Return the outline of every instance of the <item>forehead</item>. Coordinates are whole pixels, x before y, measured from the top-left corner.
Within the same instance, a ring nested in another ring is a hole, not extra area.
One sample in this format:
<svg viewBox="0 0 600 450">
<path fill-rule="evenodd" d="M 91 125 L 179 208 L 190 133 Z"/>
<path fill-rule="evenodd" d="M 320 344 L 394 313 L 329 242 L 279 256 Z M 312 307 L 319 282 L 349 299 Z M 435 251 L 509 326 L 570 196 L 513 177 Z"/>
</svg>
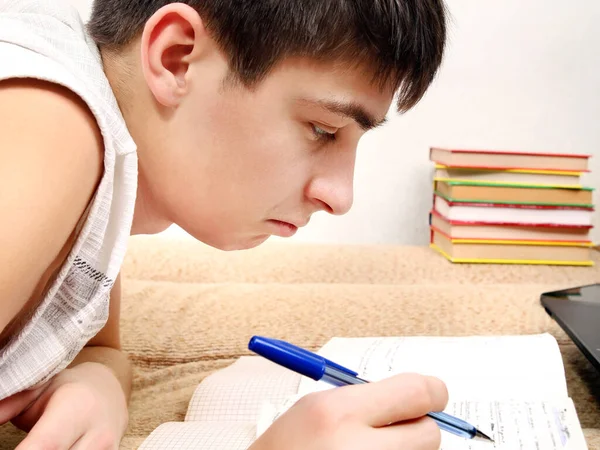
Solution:
<svg viewBox="0 0 600 450">
<path fill-rule="evenodd" d="M 336 102 L 351 103 L 362 106 L 376 118 L 383 119 L 387 112 L 394 97 L 394 89 L 390 86 L 381 87 L 378 82 L 374 82 L 372 70 L 365 65 L 353 65 L 338 63 L 330 63 L 301 58 L 289 58 L 276 66 L 261 84 L 263 89 L 279 93 L 292 99 L 311 99 Z"/>
</svg>

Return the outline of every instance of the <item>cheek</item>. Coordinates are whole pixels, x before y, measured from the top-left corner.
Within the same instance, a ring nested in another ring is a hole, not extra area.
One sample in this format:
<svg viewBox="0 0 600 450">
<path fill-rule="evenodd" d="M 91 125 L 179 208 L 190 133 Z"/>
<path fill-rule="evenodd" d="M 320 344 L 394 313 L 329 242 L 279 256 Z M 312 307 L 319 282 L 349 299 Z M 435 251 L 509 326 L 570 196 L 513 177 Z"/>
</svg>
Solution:
<svg viewBox="0 0 600 450">
<path fill-rule="evenodd" d="M 312 157 L 308 141 L 300 126 L 284 118 L 272 117 L 263 117 L 256 114 L 241 114 L 237 111 L 222 118 L 221 112 L 212 129 L 212 142 L 215 148 L 208 150 L 213 153 L 214 162 L 218 158 L 221 171 L 229 174 L 230 179 L 249 184 L 270 186 L 274 184 L 283 190 L 300 176 L 308 172 Z"/>
<path fill-rule="evenodd" d="M 236 182 L 238 195 L 247 198 L 248 203 L 280 201 L 289 196 L 293 196 L 301 189 L 308 179 L 312 160 L 310 153 L 289 133 L 281 130 L 275 132 L 271 129 L 250 138 L 240 145 L 241 150 L 227 168 L 232 179 Z"/>
<path fill-rule="evenodd" d="M 189 135 L 193 136 L 185 152 L 189 154 L 187 160 L 182 163 L 187 166 L 185 170 L 194 178 L 195 198 L 204 197 L 208 191 L 212 198 L 211 203 L 227 204 L 232 209 L 240 211 L 246 208 L 256 208 L 259 203 L 267 207 L 284 201 L 288 197 L 296 197 L 309 179 L 314 156 L 308 134 L 298 121 L 292 119 L 275 99 L 265 99 L 244 95 L 223 94 L 216 100 L 202 102 L 203 107 L 188 115 L 187 126 Z"/>
</svg>

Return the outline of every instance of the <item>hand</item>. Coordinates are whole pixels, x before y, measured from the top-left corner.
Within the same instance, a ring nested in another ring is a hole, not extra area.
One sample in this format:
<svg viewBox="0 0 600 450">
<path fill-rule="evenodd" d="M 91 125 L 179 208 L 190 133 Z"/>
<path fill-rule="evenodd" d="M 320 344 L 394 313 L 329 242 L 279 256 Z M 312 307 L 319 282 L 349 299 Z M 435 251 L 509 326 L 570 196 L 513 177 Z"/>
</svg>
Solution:
<svg viewBox="0 0 600 450">
<path fill-rule="evenodd" d="M 448 400 L 447 388 L 439 379 L 411 374 L 402 374 L 374 383 L 334 388 L 329 390 L 310 394 L 302 398 L 269 427 L 248 450 L 278 450 L 284 448 L 288 450 L 362 450 L 366 449 L 381 450 L 439 450 L 441 435 L 438 425 L 428 417 L 424 417 L 428 412 L 444 410 Z"/>
<path fill-rule="evenodd" d="M 107 367 L 98 363 L 87 362 L 65 370 L 45 385 L 33 390 L 23 392 L 0 403 L 0 424 L 10 419 L 16 426 L 29 433 L 16 450 L 35 450 L 49 448 L 60 450 L 112 450 L 118 448 L 128 422 L 127 402 L 122 387 L 113 372 Z"/>
</svg>

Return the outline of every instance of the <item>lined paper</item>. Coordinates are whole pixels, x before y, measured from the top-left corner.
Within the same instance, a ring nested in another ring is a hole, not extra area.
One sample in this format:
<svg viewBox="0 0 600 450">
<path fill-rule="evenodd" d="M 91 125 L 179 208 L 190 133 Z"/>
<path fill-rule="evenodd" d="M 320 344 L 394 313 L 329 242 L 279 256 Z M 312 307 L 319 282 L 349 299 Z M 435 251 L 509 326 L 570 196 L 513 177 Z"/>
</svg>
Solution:
<svg viewBox="0 0 600 450">
<path fill-rule="evenodd" d="M 561 354 L 555 338 L 548 334 L 526 336 L 422 337 L 333 338 L 317 353 L 357 372 L 361 378 L 374 381 L 405 372 L 412 372 L 436 376 L 442 379 L 448 387 L 450 398 L 445 412 L 466 420 L 494 439 L 495 443 L 467 440 L 443 431 L 441 450 L 588 450 L 572 400 L 568 396 Z M 261 435 L 272 423 L 301 397 L 311 392 L 335 388 L 324 382 L 318 382 L 302 377 L 297 394 L 278 404 L 265 405 L 257 425 L 257 436 Z"/>
<path fill-rule="evenodd" d="M 442 443 L 439 450 L 588 450 L 585 440 L 573 403 L 569 398 L 561 402 L 555 401 L 550 402 L 536 401 L 527 402 L 511 401 L 465 401 L 450 403 L 445 411 L 450 414 L 462 418 L 475 426 L 493 439 L 494 443 L 465 439 L 442 431 Z M 295 395 L 279 405 L 265 405 L 256 430 L 258 438 L 263 432 L 300 397 Z"/>
<path fill-rule="evenodd" d="M 508 401 L 502 402 L 457 402 L 450 405 L 445 411 L 451 414 L 460 417 L 475 425 L 494 440 L 494 444 L 478 441 L 466 440 L 446 432 L 442 433 L 442 443 L 441 450 L 489 450 L 493 449 L 510 450 L 518 449 L 529 450 L 587 450 L 588 448 L 572 402 L 569 398 L 561 402 L 545 402 L 541 401 L 529 402 Z"/>
<path fill-rule="evenodd" d="M 447 385 L 451 402 L 465 399 L 498 400 L 510 399 L 525 400 L 550 400 L 554 398 L 563 399 L 568 397 L 567 385 L 560 350 L 554 337 L 548 334 L 503 336 L 432 337 L 338 338 L 332 339 L 317 353 L 357 372 L 361 378 L 374 381 L 401 373 L 410 372 L 435 376 L 443 380 Z M 303 394 L 317 390 L 331 389 L 330 385 L 324 382 L 318 382 L 302 377 L 298 393 Z"/>
</svg>

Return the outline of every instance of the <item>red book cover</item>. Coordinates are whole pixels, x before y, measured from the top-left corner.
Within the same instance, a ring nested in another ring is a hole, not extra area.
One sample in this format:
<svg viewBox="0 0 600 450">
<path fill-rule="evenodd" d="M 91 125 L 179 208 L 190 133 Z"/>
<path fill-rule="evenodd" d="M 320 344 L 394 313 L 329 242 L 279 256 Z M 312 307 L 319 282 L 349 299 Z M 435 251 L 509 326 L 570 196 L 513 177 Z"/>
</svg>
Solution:
<svg viewBox="0 0 600 450">
<path fill-rule="evenodd" d="M 588 244 L 592 241 L 584 240 L 563 240 L 533 239 L 513 239 L 515 238 L 506 239 L 500 238 L 496 239 L 484 238 L 452 238 L 451 236 L 434 226 L 431 226 L 432 233 L 436 232 L 453 242 L 456 241 L 470 241 L 488 243 L 491 241 L 504 242 L 528 242 L 549 243 L 564 244 L 562 243 L 581 244 Z"/>
<path fill-rule="evenodd" d="M 454 168 L 453 166 L 444 163 L 433 158 L 431 154 L 435 150 L 439 150 L 447 152 L 451 154 L 469 154 L 494 155 L 531 156 L 571 159 L 588 159 L 593 155 L 587 154 L 575 154 L 523 151 L 511 151 L 487 149 L 455 149 L 439 147 L 430 147 L 430 159 L 438 164 L 448 165 L 448 167 Z M 502 170 L 528 170 L 526 168 L 515 166 L 496 166 L 473 165 L 469 164 L 468 166 L 462 166 L 463 168 L 478 169 L 483 170 L 487 169 Z M 559 167 L 553 167 L 537 168 L 534 170 L 558 171 L 578 173 L 583 172 L 589 172 L 589 169 L 581 170 L 567 170 Z M 455 168 L 459 168 L 457 165 Z"/>
<path fill-rule="evenodd" d="M 494 203 L 472 202 L 455 202 L 444 199 L 445 202 L 450 206 L 484 207 L 501 208 L 531 209 L 563 210 L 579 210 L 594 211 L 593 207 L 565 206 L 543 205 L 519 204 L 509 204 L 511 203 L 503 204 Z"/>
<path fill-rule="evenodd" d="M 532 169 L 509 166 L 461 166 L 447 165 L 436 161 L 437 164 L 445 165 L 447 167 L 451 169 L 461 169 L 484 170 L 498 170 L 496 171 L 519 170 L 528 171 L 534 170 L 552 172 L 570 172 L 574 174 L 585 173 L 591 172 L 589 169 L 581 170 L 569 170 L 553 168 L 539 169 Z"/>
<path fill-rule="evenodd" d="M 555 157 L 578 158 L 589 158 L 592 156 L 589 154 L 574 154 L 554 153 L 544 152 L 542 153 L 538 152 L 516 151 L 494 150 L 460 149 L 443 149 L 453 153 L 474 153 L 497 154 L 515 155 L 532 156 L 546 156 Z"/>
<path fill-rule="evenodd" d="M 492 222 L 466 221 L 451 220 L 441 214 L 437 210 L 433 209 L 430 212 L 431 214 L 441 218 L 452 225 L 463 226 L 495 226 L 518 227 L 541 228 L 562 228 L 585 229 L 590 229 L 594 227 L 591 225 L 575 225 L 553 224 L 542 224 L 520 223 Z"/>
</svg>

